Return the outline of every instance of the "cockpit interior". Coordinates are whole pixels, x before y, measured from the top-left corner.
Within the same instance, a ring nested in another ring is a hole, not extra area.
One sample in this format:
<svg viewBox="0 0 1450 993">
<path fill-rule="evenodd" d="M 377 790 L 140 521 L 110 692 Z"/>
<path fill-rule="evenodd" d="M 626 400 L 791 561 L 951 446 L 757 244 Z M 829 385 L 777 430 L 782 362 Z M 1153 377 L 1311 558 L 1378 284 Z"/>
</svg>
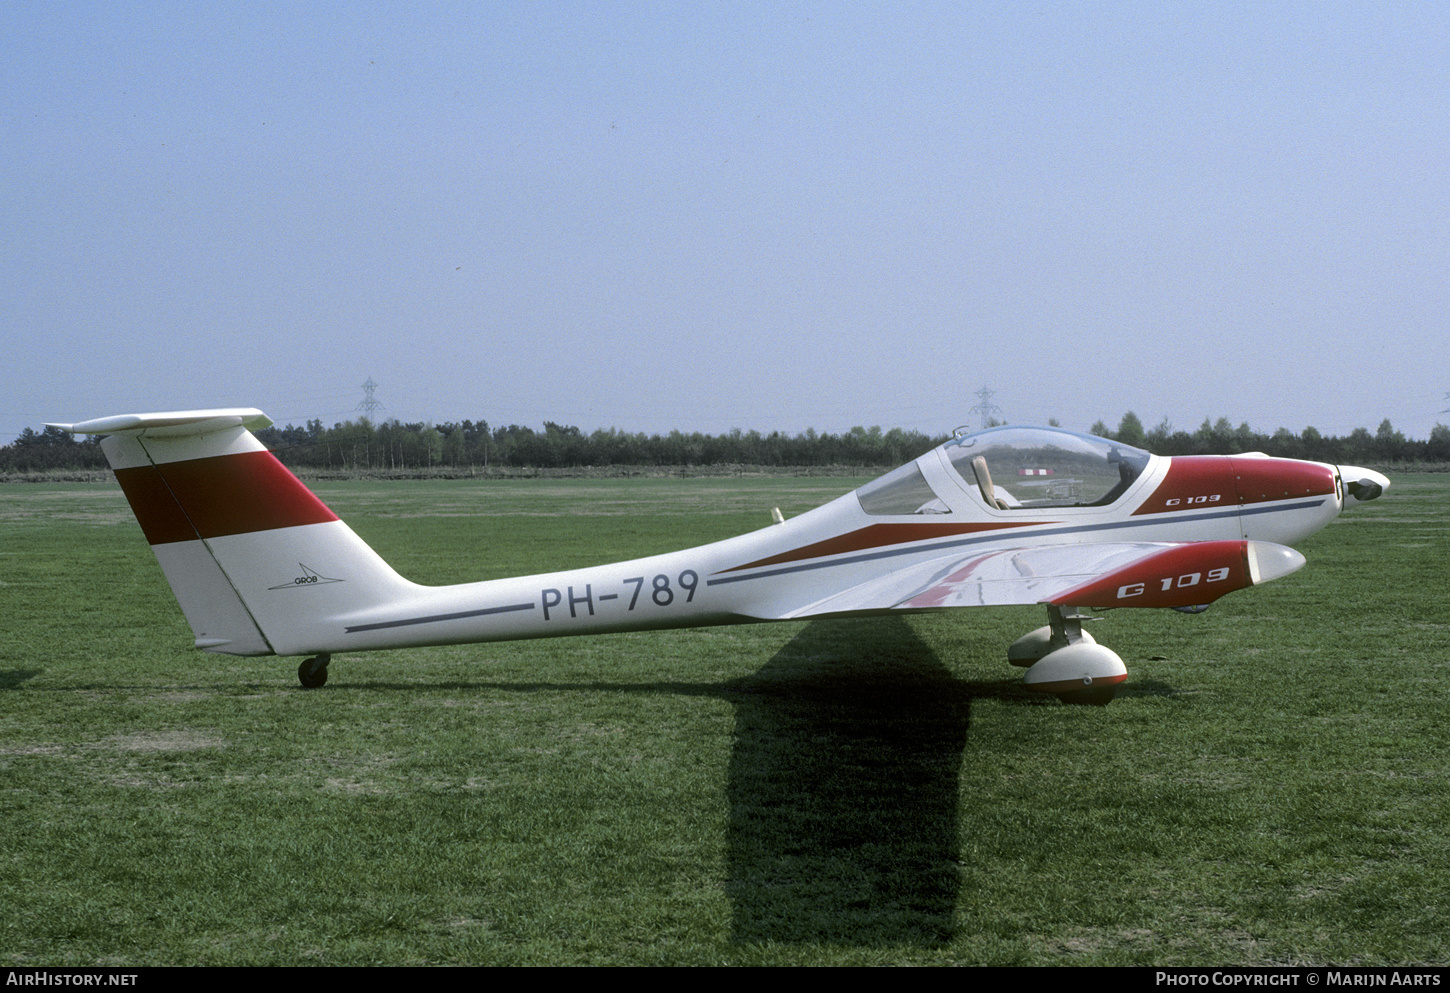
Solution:
<svg viewBox="0 0 1450 993">
<path fill-rule="evenodd" d="M 925 460 L 942 456 L 965 490 L 976 493 L 989 508 L 1005 511 L 1041 508 L 1104 507 L 1114 503 L 1140 475 L 1152 457 L 1148 452 L 1110 440 L 1058 428 L 1010 427 L 992 428 L 954 438 L 927 455 L 857 490 L 863 511 L 880 516 L 951 514 L 955 501 L 939 479 L 936 488 L 928 478 L 933 466 Z"/>
</svg>

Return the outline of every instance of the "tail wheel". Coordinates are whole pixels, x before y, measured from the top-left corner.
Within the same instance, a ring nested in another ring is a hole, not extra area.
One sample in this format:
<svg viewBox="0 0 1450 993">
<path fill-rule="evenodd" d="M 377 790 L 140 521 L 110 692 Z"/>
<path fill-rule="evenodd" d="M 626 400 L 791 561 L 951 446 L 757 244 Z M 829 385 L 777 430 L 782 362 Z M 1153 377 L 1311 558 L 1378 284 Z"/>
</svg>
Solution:
<svg viewBox="0 0 1450 993">
<path fill-rule="evenodd" d="M 327 668 L 331 655 L 323 654 L 305 660 L 299 665 L 298 676 L 302 687 L 310 689 L 323 687 L 327 681 L 328 673 Z"/>
</svg>

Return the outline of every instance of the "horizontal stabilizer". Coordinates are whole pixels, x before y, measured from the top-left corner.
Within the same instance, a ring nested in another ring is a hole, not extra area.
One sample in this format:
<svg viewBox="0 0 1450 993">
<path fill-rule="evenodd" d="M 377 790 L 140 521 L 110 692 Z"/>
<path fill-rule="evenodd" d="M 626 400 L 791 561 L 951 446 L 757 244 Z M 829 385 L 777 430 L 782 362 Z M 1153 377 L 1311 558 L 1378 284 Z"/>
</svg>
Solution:
<svg viewBox="0 0 1450 993">
<path fill-rule="evenodd" d="M 58 423 L 46 425 L 74 434 L 102 435 L 121 434 L 143 435 L 147 437 L 160 437 L 207 434 L 233 427 L 243 427 L 250 431 L 259 430 L 269 426 L 274 422 L 260 410 L 253 408 L 227 408 L 203 410 L 116 415 L 71 424 Z"/>
</svg>

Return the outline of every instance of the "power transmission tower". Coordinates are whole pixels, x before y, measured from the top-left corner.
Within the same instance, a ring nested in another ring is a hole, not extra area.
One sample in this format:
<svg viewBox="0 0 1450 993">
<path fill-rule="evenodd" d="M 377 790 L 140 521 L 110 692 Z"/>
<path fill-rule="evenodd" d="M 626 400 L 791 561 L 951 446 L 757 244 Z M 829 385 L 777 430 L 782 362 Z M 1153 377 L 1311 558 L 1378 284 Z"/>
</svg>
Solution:
<svg viewBox="0 0 1450 993">
<path fill-rule="evenodd" d="M 386 406 L 373 395 L 378 385 L 369 377 L 362 387 L 366 395 L 355 409 L 364 411 L 364 417 L 370 421 L 374 420 L 375 410 L 382 409 Z"/>
<path fill-rule="evenodd" d="M 1002 414 L 1001 408 L 989 401 L 996 393 L 985 385 L 974 394 L 980 402 L 969 410 L 969 414 L 979 414 L 981 418 L 981 427 L 985 429 L 990 426 L 990 422 L 994 419 L 994 415 Z"/>
</svg>

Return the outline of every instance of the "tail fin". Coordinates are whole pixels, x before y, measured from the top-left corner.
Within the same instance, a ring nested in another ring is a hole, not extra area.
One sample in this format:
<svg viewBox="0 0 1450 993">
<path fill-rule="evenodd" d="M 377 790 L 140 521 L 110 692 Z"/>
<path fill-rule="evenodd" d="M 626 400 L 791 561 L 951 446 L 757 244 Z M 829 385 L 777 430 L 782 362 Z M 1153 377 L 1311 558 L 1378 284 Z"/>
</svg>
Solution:
<svg viewBox="0 0 1450 993">
<path fill-rule="evenodd" d="M 198 649 L 237 655 L 288 655 L 327 651 L 336 625 L 328 622 L 416 588 L 395 572 L 273 456 L 250 432 L 273 423 L 259 410 L 246 408 L 125 415 L 56 426 L 73 433 L 107 435 L 100 444 L 194 633 Z"/>
</svg>

